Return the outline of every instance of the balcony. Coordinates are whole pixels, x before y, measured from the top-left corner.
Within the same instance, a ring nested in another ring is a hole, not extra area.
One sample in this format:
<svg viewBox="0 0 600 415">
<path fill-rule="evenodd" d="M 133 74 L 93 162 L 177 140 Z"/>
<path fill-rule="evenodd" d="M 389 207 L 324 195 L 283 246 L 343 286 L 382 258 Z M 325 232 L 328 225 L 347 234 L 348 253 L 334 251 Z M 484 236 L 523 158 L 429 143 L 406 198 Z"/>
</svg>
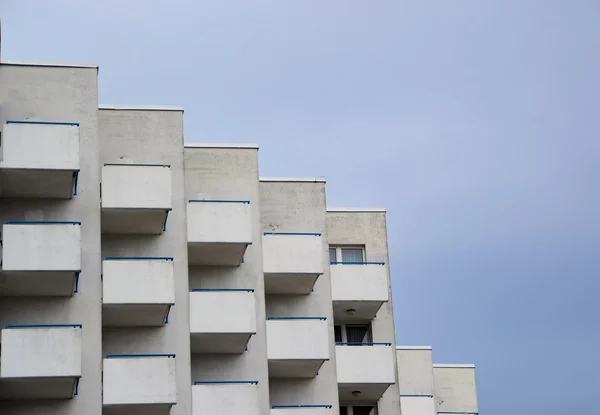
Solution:
<svg viewBox="0 0 600 415">
<path fill-rule="evenodd" d="M 270 294 L 309 294 L 318 278 L 324 271 L 323 263 L 325 254 L 320 233 L 278 232 L 265 232 L 263 236 L 263 265 L 265 280 L 265 293 Z"/>
<path fill-rule="evenodd" d="M 395 383 L 395 367 L 391 343 L 336 343 L 336 363 L 339 393 L 339 401 L 377 401 L 391 384 Z"/>
<path fill-rule="evenodd" d="M 267 350 L 269 377 L 276 378 L 313 378 L 325 361 L 329 360 L 329 332 L 326 317 L 268 317 L 266 322 L 267 336 Z"/>
<path fill-rule="evenodd" d="M 270 415 L 332 415 L 332 405 L 327 405 L 308 404 L 304 405 L 276 405 L 272 406 L 270 411 Z"/>
<path fill-rule="evenodd" d="M 187 208 L 188 238 L 188 259 L 189 265 L 215 266 L 236 266 L 240 265 L 247 246 L 252 243 L 252 230 L 250 202 L 237 200 L 190 200 Z"/>
<path fill-rule="evenodd" d="M 170 308 L 175 303 L 173 257 L 107 257 L 103 262 L 103 295 L 102 316 L 103 326 L 111 327 L 120 326 L 138 326 L 142 327 L 163 326 L 167 320 Z"/>
<path fill-rule="evenodd" d="M 81 222 L 51 221 L 7 221 L 2 228 L 2 259 L 0 277 L 0 296 L 72 296 L 77 290 L 78 279 L 81 268 Z"/>
<path fill-rule="evenodd" d="M 433 364 L 433 370 L 435 393 L 435 398 L 437 402 L 437 414 L 459 414 L 478 415 L 478 408 L 475 375 L 475 366 L 472 364 Z"/>
<path fill-rule="evenodd" d="M 8 121 L 4 124 L 2 133 L 0 165 L 0 197 L 23 198 L 38 198 L 71 199 L 77 192 L 77 180 L 80 167 L 79 140 L 79 123 L 32 121 Z"/>
<path fill-rule="evenodd" d="M 403 415 L 436 415 L 436 409 L 434 400 L 433 395 L 407 395 L 401 394 L 400 397 L 401 406 Z"/>
<path fill-rule="evenodd" d="M 331 262 L 330 271 L 334 318 L 344 320 L 356 320 L 369 321 L 373 319 L 380 308 L 389 299 L 389 285 L 387 269 L 384 262 Z"/>
<path fill-rule="evenodd" d="M 256 316 L 254 290 L 250 289 L 224 288 L 196 288 L 190 294 L 190 323 L 191 353 L 228 354 L 239 354 L 244 351 L 251 336 L 256 334 Z"/>
<path fill-rule="evenodd" d="M 81 363 L 82 345 L 81 324 L 59 324 L 57 325 L 8 325 L 1 332 L 2 345 L 0 359 L 0 399 L 7 400 L 68 399 L 76 395 L 81 374 Z"/>
<path fill-rule="evenodd" d="M 171 407 L 177 403 L 176 384 L 176 362 L 174 354 L 109 354 L 103 361 L 103 413 L 110 415 L 117 414 L 143 413 L 149 415 L 166 415 L 170 413 Z"/>
<path fill-rule="evenodd" d="M 260 415 L 260 403 L 258 381 L 195 381 L 192 387 L 192 415 L 214 414 L 223 415 Z"/>
<path fill-rule="evenodd" d="M 102 234 L 159 234 L 165 230 L 168 213 L 172 209 L 171 200 L 171 171 L 170 166 L 153 164 L 105 164 L 102 169 L 102 218 Z"/>
</svg>

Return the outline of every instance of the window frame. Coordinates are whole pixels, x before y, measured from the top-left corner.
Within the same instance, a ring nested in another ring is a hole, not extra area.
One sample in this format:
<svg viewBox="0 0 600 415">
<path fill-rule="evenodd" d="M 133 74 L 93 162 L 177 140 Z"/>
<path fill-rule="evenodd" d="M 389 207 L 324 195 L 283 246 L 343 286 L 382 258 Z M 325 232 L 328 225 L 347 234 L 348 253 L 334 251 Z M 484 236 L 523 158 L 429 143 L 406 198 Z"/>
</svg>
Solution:
<svg viewBox="0 0 600 415">
<path fill-rule="evenodd" d="M 344 263 L 343 258 L 342 251 L 345 249 L 360 249 L 362 252 L 362 262 L 367 262 L 366 249 L 364 245 L 329 245 L 330 263 Z M 331 261 L 331 250 L 335 249 L 335 261 Z"/>
<path fill-rule="evenodd" d="M 367 341 L 363 343 L 373 343 L 373 333 L 372 326 L 371 322 L 362 322 L 358 322 L 338 323 L 334 323 L 334 341 L 335 339 L 335 334 L 336 326 L 340 328 L 341 334 L 341 343 L 348 343 L 347 327 L 358 326 L 367 326 Z M 365 346 L 364 344 L 360 346 Z M 359 345 L 354 345 L 357 346 Z"/>
<path fill-rule="evenodd" d="M 353 415 L 354 411 L 354 407 L 368 406 L 372 406 L 374 410 L 374 415 L 378 415 L 378 407 L 377 402 L 354 402 L 350 404 L 342 403 L 340 403 L 339 407 L 342 408 L 342 407 L 346 408 L 346 415 Z"/>
</svg>

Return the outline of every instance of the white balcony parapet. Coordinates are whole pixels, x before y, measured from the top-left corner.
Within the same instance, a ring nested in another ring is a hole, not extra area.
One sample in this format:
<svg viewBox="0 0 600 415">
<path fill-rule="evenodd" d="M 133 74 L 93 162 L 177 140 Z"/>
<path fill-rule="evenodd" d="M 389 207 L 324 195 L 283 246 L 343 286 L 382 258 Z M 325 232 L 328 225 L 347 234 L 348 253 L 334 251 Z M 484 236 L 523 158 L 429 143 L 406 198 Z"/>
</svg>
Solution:
<svg viewBox="0 0 600 415">
<path fill-rule="evenodd" d="M 156 414 L 168 414 L 172 406 L 177 403 L 176 370 L 175 354 L 108 354 L 103 361 L 103 408 L 109 411 L 123 409 L 139 410 L 140 412 Z"/>
<path fill-rule="evenodd" d="M 189 200 L 187 209 L 188 239 L 188 261 L 190 265 L 217 266 L 238 266 L 242 262 L 243 256 L 248 245 L 252 244 L 252 226 L 250 201 L 244 200 Z"/>
<path fill-rule="evenodd" d="M 400 399 L 402 410 L 403 415 L 436 415 L 435 400 L 433 399 L 433 395 L 427 394 L 401 394 Z"/>
<path fill-rule="evenodd" d="M 167 219 L 172 207 L 171 169 L 169 165 L 157 164 L 128 164 L 106 163 L 102 168 L 102 233 L 109 234 L 159 234 L 166 230 Z"/>
<path fill-rule="evenodd" d="M 254 289 L 246 288 L 194 288 L 190 294 L 190 323 L 191 349 L 192 353 L 231 354 L 243 353 L 251 336 L 255 334 L 257 329 Z"/>
<path fill-rule="evenodd" d="M 354 401 L 359 400 L 377 401 L 390 385 L 395 383 L 395 373 L 394 356 L 395 350 L 391 349 L 392 343 L 381 342 L 359 343 L 352 342 L 348 343 L 336 343 L 336 368 L 340 400 Z"/>
<path fill-rule="evenodd" d="M 208 381 L 194 381 L 192 388 L 192 415 L 212 414 L 227 415 L 260 415 L 260 401 L 258 385 L 258 381 L 252 380 L 248 381 L 244 380 L 212 380 Z"/>
<path fill-rule="evenodd" d="M 263 232 L 263 265 L 265 280 L 265 293 L 270 294 L 309 294 L 319 276 L 323 274 L 325 253 L 323 247 L 321 233 L 303 232 Z"/>
<path fill-rule="evenodd" d="M 389 281 L 387 269 L 384 262 L 331 262 L 330 271 L 334 317 L 339 319 L 368 321 L 373 319 L 380 308 L 389 298 Z"/>
<path fill-rule="evenodd" d="M 269 376 L 273 378 L 313 378 L 325 361 L 329 360 L 329 332 L 326 317 L 305 317 L 295 316 L 291 317 L 280 316 L 267 318 L 267 351 Z"/>
<path fill-rule="evenodd" d="M 471 415 L 479 415 L 475 376 L 475 365 L 471 364 L 433 364 L 433 371 L 437 414 L 444 415 L 458 414 Z"/>
<path fill-rule="evenodd" d="M 297 405 L 275 405 L 271 406 L 270 414 L 273 415 L 330 415 L 332 412 L 332 405 L 312 404 L 299 404 Z"/>
<path fill-rule="evenodd" d="M 103 297 L 102 314 L 103 326 L 137 326 L 144 327 L 161 326 L 168 322 L 169 312 L 175 301 L 173 257 L 108 256 L 103 262 Z"/>
<path fill-rule="evenodd" d="M 82 373 L 81 363 L 82 359 L 82 343 L 81 324 L 9 324 L 2 331 L 2 351 L 0 357 L 0 399 L 9 400 L 69 399 L 78 394 L 79 383 Z"/>
<path fill-rule="evenodd" d="M 78 291 L 79 275 L 81 271 L 81 222 L 62 221 L 10 220 L 5 223 L 2 228 L 2 258 L 0 272 L 0 296 L 71 296 Z"/>
<path fill-rule="evenodd" d="M 80 166 L 79 139 L 79 123 L 73 122 L 59 122 L 24 120 L 6 121 L 3 127 L 0 162 L 0 197 L 37 198 L 69 199 L 77 194 L 77 183 Z"/>
</svg>

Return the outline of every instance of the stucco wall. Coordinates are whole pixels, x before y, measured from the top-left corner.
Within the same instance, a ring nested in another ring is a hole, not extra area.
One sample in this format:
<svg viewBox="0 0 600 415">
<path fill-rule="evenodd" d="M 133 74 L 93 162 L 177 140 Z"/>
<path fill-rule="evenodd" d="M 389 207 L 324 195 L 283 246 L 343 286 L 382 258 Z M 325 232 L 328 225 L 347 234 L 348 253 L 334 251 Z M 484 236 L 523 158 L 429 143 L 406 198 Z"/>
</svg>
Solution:
<svg viewBox="0 0 600 415">
<path fill-rule="evenodd" d="M 30 220 L 58 220 L 81 221 L 82 258 L 79 293 L 70 298 L 0 298 L 0 326 L 7 324 L 38 324 L 82 323 L 82 379 L 79 386 L 79 394 L 75 399 L 52 402 L 2 402 L 2 415 L 15 415 L 25 413 L 32 415 L 50 414 L 55 415 L 101 415 L 101 335 L 101 293 L 100 218 L 99 179 L 100 175 L 98 121 L 97 111 L 98 95 L 97 69 L 92 67 L 61 67 L 53 66 L 0 64 L 0 129 L 7 120 L 31 120 L 73 122 L 80 122 L 80 161 L 81 169 L 78 182 L 79 194 L 70 200 L 34 200 L 0 199 L 0 221 L 25 219 Z"/>
<path fill-rule="evenodd" d="M 269 410 L 269 389 L 267 365 L 264 290 L 264 281 L 262 273 L 262 252 L 260 244 L 258 170 L 258 152 L 256 148 L 237 148 L 221 147 L 217 146 L 213 147 L 185 147 L 186 190 L 185 201 L 192 199 L 235 200 L 250 200 L 253 244 L 249 245 L 244 256 L 244 261 L 239 267 L 209 267 L 193 266 L 189 268 L 190 288 L 254 288 L 256 303 L 256 334 L 250 338 L 247 351 L 239 355 L 216 355 L 196 354 L 192 355 L 192 380 L 257 380 L 260 400 L 260 414 L 267 415 Z"/>
<path fill-rule="evenodd" d="M 327 211 L 327 232 L 330 245 L 363 245 L 365 249 L 366 261 L 385 262 L 385 266 L 388 272 L 389 296 L 388 301 L 384 303 L 372 321 L 372 333 L 374 342 L 392 342 L 392 350 L 395 350 L 395 332 L 391 293 L 391 280 L 389 276 L 389 266 L 387 242 L 387 233 L 385 212 L 337 211 Z M 400 413 L 400 402 L 397 372 L 396 374 L 396 382 L 388 388 L 378 402 L 379 415 L 396 415 Z M 396 357 L 393 352 L 394 367 L 396 367 Z"/>
<path fill-rule="evenodd" d="M 101 163 L 132 163 L 165 164 L 171 166 L 172 210 L 169 214 L 165 232 L 159 235 L 102 235 L 102 256 L 169 256 L 174 258 L 173 267 L 175 286 L 175 303 L 170 312 L 168 324 L 162 327 L 150 328 L 104 328 L 103 333 L 103 354 L 176 353 L 177 403 L 171 410 L 171 415 L 189 415 L 191 410 L 190 342 L 189 337 L 189 309 L 186 226 L 184 195 L 183 128 L 183 111 L 153 110 L 101 109 L 99 113 Z"/>
<path fill-rule="evenodd" d="M 403 395 L 434 395 L 434 390 L 432 352 L 431 348 L 426 348 L 422 348 L 414 349 L 404 348 L 396 350 L 400 393 Z"/>
<path fill-rule="evenodd" d="M 322 316 L 327 318 L 330 360 L 324 363 L 316 377 L 312 379 L 270 379 L 271 405 L 300 404 L 332 404 L 332 414 L 338 414 L 338 392 L 335 371 L 335 350 L 333 328 L 333 314 L 329 273 L 327 244 L 325 183 L 321 181 L 309 182 L 283 181 L 271 181 L 265 179 L 260 182 L 261 226 L 263 232 L 313 232 L 322 234 L 323 248 L 323 265 L 324 273 L 317 280 L 310 295 L 269 295 L 266 299 L 267 316 Z"/>
<path fill-rule="evenodd" d="M 435 389 L 436 409 L 441 412 L 478 412 L 477 396 L 475 378 L 475 367 L 472 365 L 434 365 L 433 368 Z"/>
</svg>

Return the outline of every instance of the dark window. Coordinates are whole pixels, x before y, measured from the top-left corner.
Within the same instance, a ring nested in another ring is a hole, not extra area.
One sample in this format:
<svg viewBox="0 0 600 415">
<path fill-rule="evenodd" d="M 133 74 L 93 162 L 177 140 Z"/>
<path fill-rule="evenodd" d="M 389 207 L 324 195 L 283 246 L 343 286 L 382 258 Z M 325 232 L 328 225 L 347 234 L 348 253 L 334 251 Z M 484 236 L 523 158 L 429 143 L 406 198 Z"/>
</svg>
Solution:
<svg viewBox="0 0 600 415">
<path fill-rule="evenodd" d="M 347 407 L 345 406 L 340 406 L 340 415 L 347 415 L 348 413 Z"/>
<path fill-rule="evenodd" d="M 334 326 L 334 332 L 335 342 L 338 343 L 342 342 L 342 331 L 341 326 L 336 326 L 338 325 Z"/>
<path fill-rule="evenodd" d="M 352 325 L 348 324 L 346 327 L 346 342 L 351 343 L 367 343 L 371 342 L 370 326 L 367 324 L 356 325 Z"/>
<path fill-rule="evenodd" d="M 329 248 L 329 258 L 331 263 L 337 262 L 336 261 L 336 248 Z"/>
<path fill-rule="evenodd" d="M 353 406 L 352 409 L 353 415 L 375 415 L 376 413 L 375 406 Z"/>
</svg>

